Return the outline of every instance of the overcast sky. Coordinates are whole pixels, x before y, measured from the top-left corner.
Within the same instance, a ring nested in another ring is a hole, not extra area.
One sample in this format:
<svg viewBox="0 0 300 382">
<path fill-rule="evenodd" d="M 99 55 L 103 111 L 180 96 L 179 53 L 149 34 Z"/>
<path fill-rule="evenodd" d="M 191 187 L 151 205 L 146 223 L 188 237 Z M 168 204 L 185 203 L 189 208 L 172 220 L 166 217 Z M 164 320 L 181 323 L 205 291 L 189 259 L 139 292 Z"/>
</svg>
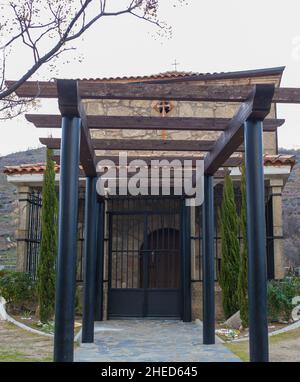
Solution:
<svg viewBox="0 0 300 382">
<path fill-rule="evenodd" d="M 154 26 L 130 16 L 124 16 L 102 20 L 84 35 L 84 41 L 78 41 L 75 56 L 83 55 L 84 59 L 81 64 L 75 60 L 67 65 L 59 62 L 55 76 L 63 78 L 72 78 L 154 74 L 175 69 L 172 65 L 175 59 L 179 62 L 178 70 L 199 72 L 232 71 L 282 66 L 286 66 L 281 86 L 300 87 L 300 2 L 293 0 L 189 0 L 189 6 L 170 8 L 171 0 L 160 0 L 160 17 L 173 27 L 173 39 L 153 38 Z M 42 134 L 26 121 L 23 116 L 12 121 L 0 122 L 0 155 L 39 146 L 38 136 Z M 279 131 L 279 147 L 300 148 L 300 105 L 279 105 L 277 117 L 286 119 L 286 123 Z M 20 49 L 15 57 L 14 63 L 8 67 L 10 79 L 17 79 L 19 74 L 25 70 L 29 61 L 24 50 Z M 47 101 L 38 112 L 56 113 L 56 105 Z M 35 78 L 51 78 L 47 71 L 43 68 Z"/>
</svg>

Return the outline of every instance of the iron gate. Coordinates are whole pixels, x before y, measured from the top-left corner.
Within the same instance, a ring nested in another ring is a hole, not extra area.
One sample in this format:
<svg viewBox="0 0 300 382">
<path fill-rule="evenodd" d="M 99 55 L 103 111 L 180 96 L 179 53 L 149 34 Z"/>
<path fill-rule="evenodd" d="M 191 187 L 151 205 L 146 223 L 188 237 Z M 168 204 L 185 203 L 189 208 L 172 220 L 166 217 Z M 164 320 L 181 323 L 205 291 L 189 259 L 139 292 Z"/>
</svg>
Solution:
<svg viewBox="0 0 300 382">
<path fill-rule="evenodd" d="M 26 272 L 32 275 L 35 280 L 37 276 L 38 262 L 40 250 L 41 236 L 41 212 L 42 204 L 41 193 L 33 191 L 29 194 L 29 198 L 27 200 L 29 206 L 28 227 L 25 240 L 26 242 Z"/>
<path fill-rule="evenodd" d="M 108 313 L 109 318 L 120 317 L 152 317 L 181 318 L 182 313 L 181 274 L 181 239 L 180 235 L 181 217 L 181 200 L 177 198 L 135 198 L 111 199 L 108 204 L 109 224 L 109 290 Z"/>
</svg>

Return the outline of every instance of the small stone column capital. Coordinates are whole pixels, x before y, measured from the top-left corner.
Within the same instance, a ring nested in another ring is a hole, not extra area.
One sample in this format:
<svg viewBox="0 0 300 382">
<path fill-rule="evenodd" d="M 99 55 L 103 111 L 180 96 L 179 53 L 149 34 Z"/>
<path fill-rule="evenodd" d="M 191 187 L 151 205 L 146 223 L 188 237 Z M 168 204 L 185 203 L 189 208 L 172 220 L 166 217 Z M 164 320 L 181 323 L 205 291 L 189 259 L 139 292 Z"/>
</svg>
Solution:
<svg viewBox="0 0 300 382">
<path fill-rule="evenodd" d="M 284 183 L 283 179 L 279 178 L 271 178 L 269 181 L 269 186 L 272 188 L 280 188 L 282 189 L 284 185 Z"/>
</svg>

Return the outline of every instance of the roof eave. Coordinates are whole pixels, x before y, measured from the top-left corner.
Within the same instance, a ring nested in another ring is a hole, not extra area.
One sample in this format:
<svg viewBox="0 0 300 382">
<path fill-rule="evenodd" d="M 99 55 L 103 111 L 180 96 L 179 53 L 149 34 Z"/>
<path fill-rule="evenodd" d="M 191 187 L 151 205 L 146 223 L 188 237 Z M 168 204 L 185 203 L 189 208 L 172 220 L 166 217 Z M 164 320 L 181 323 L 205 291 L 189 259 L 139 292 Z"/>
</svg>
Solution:
<svg viewBox="0 0 300 382">
<path fill-rule="evenodd" d="M 266 76 L 274 76 L 279 75 L 279 83 L 280 83 L 286 66 L 279 66 L 281 67 L 276 67 L 250 70 L 238 71 L 218 73 L 196 74 L 189 76 L 183 77 L 179 77 L 164 79 L 142 80 L 137 80 L 136 83 L 141 83 L 145 82 L 150 83 L 166 83 L 173 82 L 192 81 L 196 81 L 226 79 L 250 78 Z"/>
</svg>

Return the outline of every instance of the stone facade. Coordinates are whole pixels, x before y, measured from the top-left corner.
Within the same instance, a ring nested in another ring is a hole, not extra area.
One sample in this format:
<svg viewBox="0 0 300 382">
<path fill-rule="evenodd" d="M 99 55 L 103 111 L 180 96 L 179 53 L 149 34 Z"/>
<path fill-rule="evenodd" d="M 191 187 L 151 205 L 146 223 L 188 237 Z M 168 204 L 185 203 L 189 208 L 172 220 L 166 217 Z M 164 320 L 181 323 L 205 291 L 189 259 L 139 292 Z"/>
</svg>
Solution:
<svg viewBox="0 0 300 382">
<path fill-rule="evenodd" d="M 125 116 L 160 116 L 156 106 L 159 101 L 129 100 L 84 100 L 85 108 L 88 115 Z M 240 105 L 236 103 L 204 102 L 171 101 L 172 109 L 164 118 L 181 117 L 192 117 L 231 118 L 237 110 Z M 92 136 L 95 138 L 102 138 L 147 139 L 182 139 L 186 140 L 215 139 L 220 133 L 216 132 L 178 131 L 167 131 L 166 134 L 156 130 L 118 130 L 107 129 L 103 130 L 92 130 Z M 192 81 L 193 85 L 248 85 L 262 83 L 275 83 L 278 87 L 280 80 L 279 76 L 268 76 L 245 79 L 202 81 Z M 264 150 L 266 154 L 276 154 L 277 150 L 277 142 L 276 133 L 272 132 L 264 132 Z M 163 152 L 144 152 L 135 151 L 133 152 L 128 152 L 128 155 L 143 155 L 152 154 L 163 155 Z M 273 106 L 268 118 L 274 118 L 276 114 L 276 108 Z M 108 151 L 98 151 L 98 155 L 105 154 L 115 154 L 114 152 Z M 186 82 L 186 86 L 189 86 L 190 82 Z M 176 154 L 184 155 L 184 153 L 180 152 Z M 199 151 L 193 154 L 199 155 Z"/>
</svg>

